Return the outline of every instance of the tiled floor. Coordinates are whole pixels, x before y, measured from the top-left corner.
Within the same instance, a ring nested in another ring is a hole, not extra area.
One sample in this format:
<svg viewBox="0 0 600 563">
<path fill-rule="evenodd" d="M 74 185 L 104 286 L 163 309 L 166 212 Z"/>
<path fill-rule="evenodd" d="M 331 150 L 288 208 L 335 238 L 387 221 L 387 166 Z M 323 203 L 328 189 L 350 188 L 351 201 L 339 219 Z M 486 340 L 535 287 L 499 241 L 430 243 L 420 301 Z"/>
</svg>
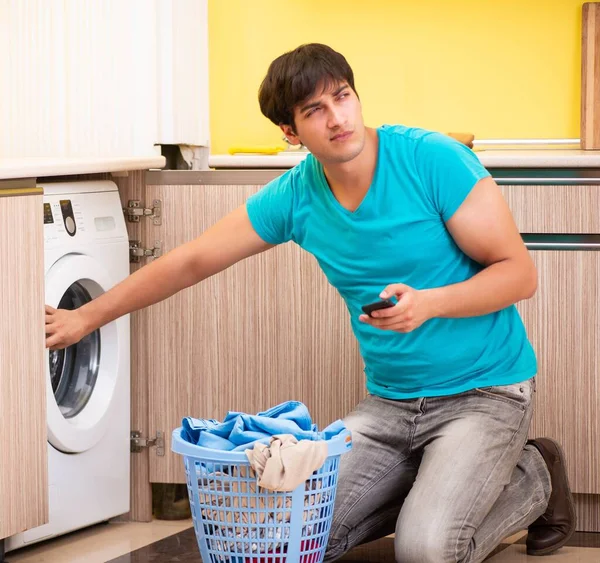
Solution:
<svg viewBox="0 0 600 563">
<path fill-rule="evenodd" d="M 181 521 L 166 521 L 156 520 L 150 523 L 114 523 L 102 524 L 69 534 L 56 539 L 41 543 L 6 554 L 6 562 L 11 563 L 105 563 L 110 560 L 137 550 L 142 547 L 192 527 L 191 520 Z"/>
<path fill-rule="evenodd" d="M 189 520 L 176 522 L 156 521 L 148 524 L 134 523 L 113 523 L 101 525 L 41 544 L 7 554 L 7 563 L 197 563 L 201 563 L 194 533 Z M 550 557 L 544 559 L 544 563 L 600 563 L 600 534 L 587 534 L 579 533 L 574 536 L 569 545 Z M 384 538 L 355 549 L 344 557 L 344 561 L 358 563 L 395 563 L 392 538 Z M 525 552 L 525 534 L 521 533 L 507 539 L 486 559 L 486 563 L 540 563 L 540 558 L 528 557 Z"/>
</svg>

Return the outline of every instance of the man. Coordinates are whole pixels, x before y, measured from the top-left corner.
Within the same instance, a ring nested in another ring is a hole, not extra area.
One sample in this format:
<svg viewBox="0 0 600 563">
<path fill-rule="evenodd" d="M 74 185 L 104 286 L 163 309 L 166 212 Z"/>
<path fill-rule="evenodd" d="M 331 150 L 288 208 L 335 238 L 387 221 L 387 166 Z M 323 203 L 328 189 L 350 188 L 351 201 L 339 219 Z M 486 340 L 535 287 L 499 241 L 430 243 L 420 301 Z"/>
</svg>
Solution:
<svg viewBox="0 0 600 563">
<path fill-rule="evenodd" d="M 161 300 L 224 269 L 242 259 L 291 240 L 315 256 L 329 280 L 345 300 L 363 357 L 369 395 L 345 420 L 353 435 L 353 450 L 344 456 L 326 560 L 335 560 L 356 545 L 395 531 L 396 560 L 406 563 L 480 562 L 506 536 L 528 527 L 527 551 L 535 555 L 546 555 L 563 546 L 575 530 L 575 516 L 560 446 L 550 438 L 527 441 L 535 388 L 536 359 L 514 304 L 535 294 L 537 273 L 497 185 L 469 148 L 441 134 L 405 127 L 365 128 L 351 68 L 343 56 L 324 45 L 310 43 L 283 55 L 272 62 L 259 92 L 260 109 L 295 144 L 304 144 L 311 153 L 305 161 L 275 180 L 195 240 L 176 249 L 142 269 L 105 294 L 76 311 L 47 310 L 47 345 L 52 348 L 65 347 L 113 319 Z M 366 315 L 360 309 L 380 296 L 397 298 L 395 306 Z"/>
</svg>

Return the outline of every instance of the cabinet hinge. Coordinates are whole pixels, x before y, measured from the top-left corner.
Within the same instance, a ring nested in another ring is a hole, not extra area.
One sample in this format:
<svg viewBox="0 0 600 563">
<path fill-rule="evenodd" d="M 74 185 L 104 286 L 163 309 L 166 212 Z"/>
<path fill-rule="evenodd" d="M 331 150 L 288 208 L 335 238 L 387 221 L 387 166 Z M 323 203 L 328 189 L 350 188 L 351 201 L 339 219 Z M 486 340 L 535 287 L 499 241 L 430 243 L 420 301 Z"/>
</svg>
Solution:
<svg viewBox="0 0 600 563">
<path fill-rule="evenodd" d="M 152 208 L 147 208 L 143 206 L 139 200 L 128 200 L 128 208 L 123 208 L 126 217 L 129 222 L 139 222 L 141 217 L 146 217 L 151 218 L 154 225 L 162 225 L 162 204 L 160 200 L 157 199 L 152 201 Z"/>
<path fill-rule="evenodd" d="M 139 263 L 142 257 L 156 258 L 161 255 L 161 241 L 155 241 L 153 248 L 143 248 L 140 240 L 129 240 L 130 262 L 133 263 Z"/>
<path fill-rule="evenodd" d="M 130 451 L 133 453 L 137 453 L 141 452 L 143 448 L 156 447 L 156 456 L 164 456 L 164 434 L 161 430 L 156 432 L 156 437 L 150 439 L 148 438 L 143 438 L 140 431 L 135 430 L 131 431 L 130 446 Z"/>
</svg>

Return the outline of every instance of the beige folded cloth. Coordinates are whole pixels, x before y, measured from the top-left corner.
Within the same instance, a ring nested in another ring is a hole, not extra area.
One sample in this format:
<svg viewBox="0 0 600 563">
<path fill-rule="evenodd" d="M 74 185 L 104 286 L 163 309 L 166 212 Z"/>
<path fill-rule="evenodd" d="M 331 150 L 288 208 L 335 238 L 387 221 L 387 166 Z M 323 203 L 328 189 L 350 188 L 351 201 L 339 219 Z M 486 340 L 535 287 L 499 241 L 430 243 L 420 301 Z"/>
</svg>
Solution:
<svg viewBox="0 0 600 563">
<path fill-rule="evenodd" d="M 297 440 L 292 434 L 273 435 L 268 446 L 260 443 L 255 444 L 254 448 L 245 450 L 246 456 L 259 479 L 258 484 L 262 487 L 274 491 L 292 491 L 311 476 L 313 472 L 322 466 L 327 456 L 327 445 L 325 441 Z"/>
</svg>

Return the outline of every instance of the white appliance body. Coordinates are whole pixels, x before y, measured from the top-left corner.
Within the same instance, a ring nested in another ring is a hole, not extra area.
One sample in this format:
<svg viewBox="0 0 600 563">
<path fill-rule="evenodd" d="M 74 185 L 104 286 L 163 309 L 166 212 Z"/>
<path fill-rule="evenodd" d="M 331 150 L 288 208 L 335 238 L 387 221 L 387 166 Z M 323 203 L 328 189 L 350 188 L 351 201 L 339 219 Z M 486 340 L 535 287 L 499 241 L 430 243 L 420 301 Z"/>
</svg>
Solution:
<svg viewBox="0 0 600 563">
<path fill-rule="evenodd" d="M 104 521 L 129 511 L 130 503 L 130 346 L 129 319 L 128 315 L 106 325 L 65 350 L 57 352 L 48 351 L 46 364 L 49 508 L 49 523 L 8 538 L 6 548 L 10 550 Z M 56 308 L 76 308 L 107 291 L 129 275 L 129 243 L 121 204 L 116 185 L 109 181 L 95 181 L 49 184 L 44 185 L 44 220 L 46 304 Z"/>
</svg>

